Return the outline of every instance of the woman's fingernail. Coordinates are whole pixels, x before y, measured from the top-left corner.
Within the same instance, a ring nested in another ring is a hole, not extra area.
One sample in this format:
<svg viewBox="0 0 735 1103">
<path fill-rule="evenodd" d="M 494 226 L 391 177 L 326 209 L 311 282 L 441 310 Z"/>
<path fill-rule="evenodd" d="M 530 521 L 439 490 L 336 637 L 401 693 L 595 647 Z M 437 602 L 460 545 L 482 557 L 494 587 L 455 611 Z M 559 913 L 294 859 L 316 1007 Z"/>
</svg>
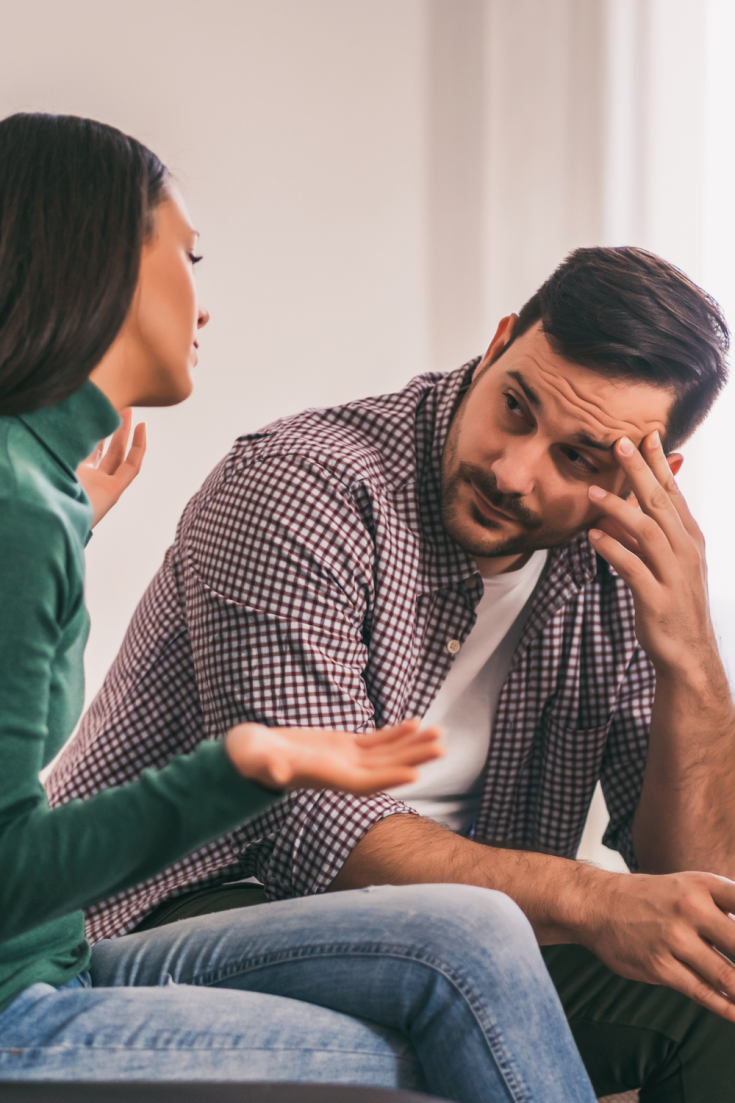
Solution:
<svg viewBox="0 0 735 1103">
<path fill-rule="evenodd" d="M 607 497 L 607 492 L 598 486 L 593 484 L 589 489 L 589 497 L 595 500 L 602 500 Z"/>
<path fill-rule="evenodd" d="M 660 434 L 658 430 L 655 430 L 651 435 L 651 440 L 654 447 L 660 448 L 661 446 Z"/>
<path fill-rule="evenodd" d="M 619 450 L 623 455 L 628 456 L 632 455 L 635 450 L 633 443 L 626 437 L 621 437 L 618 444 Z"/>
<path fill-rule="evenodd" d="M 603 535 L 602 531 L 594 528 L 590 529 L 588 535 L 591 541 L 595 542 L 601 539 Z"/>
</svg>

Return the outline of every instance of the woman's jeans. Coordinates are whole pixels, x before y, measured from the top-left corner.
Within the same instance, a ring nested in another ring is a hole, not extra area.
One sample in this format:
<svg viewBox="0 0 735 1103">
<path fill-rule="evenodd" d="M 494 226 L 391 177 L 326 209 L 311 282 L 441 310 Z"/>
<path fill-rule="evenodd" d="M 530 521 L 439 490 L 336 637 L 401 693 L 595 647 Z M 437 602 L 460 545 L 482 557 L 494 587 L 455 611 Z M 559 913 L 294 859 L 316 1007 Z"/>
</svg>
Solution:
<svg viewBox="0 0 735 1103">
<path fill-rule="evenodd" d="M 420 1090 L 465 1103 L 591 1103 L 595 1098 L 531 929 L 521 911 L 508 897 L 490 890 L 461 885 L 416 885 L 367 889 L 298 899 L 193 918 L 95 945 L 88 988 L 75 983 L 59 990 L 39 982 L 28 989 L 0 1016 L 0 1079 L 73 1080 L 259 1080 L 362 1084 Z"/>
</svg>

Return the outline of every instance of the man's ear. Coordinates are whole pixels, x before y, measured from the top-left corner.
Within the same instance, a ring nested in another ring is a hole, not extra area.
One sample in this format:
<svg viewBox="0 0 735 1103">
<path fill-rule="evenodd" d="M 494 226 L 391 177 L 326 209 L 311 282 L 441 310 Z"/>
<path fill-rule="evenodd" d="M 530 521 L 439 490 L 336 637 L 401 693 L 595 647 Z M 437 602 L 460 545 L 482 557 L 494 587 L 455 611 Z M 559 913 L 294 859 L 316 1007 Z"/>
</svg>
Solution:
<svg viewBox="0 0 735 1103">
<path fill-rule="evenodd" d="M 498 357 L 509 342 L 512 336 L 514 326 L 518 316 L 517 314 L 511 314 L 501 319 L 494 336 L 483 358 L 475 370 L 473 378 Z"/>
<path fill-rule="evenodd" d="M 684 461 L 683 455 L 679 453 L 672 453 L 666 457 L 670 468 L 673 475 L 676 476 L 681 468 Z"/>
</svg>

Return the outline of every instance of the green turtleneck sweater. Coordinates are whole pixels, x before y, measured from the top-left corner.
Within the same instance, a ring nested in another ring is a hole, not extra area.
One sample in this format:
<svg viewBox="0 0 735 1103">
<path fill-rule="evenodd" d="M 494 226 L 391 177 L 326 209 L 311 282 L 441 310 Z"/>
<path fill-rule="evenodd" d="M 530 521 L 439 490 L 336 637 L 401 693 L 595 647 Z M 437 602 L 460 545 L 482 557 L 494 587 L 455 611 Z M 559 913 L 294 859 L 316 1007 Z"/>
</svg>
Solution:
<svg viewBox="0 0 735 1103">
<path fill-rule="evenodd" d="M 120 423 L 115 411 L 95 385 L 88 382 L 62 404 L 26 415 L 0 417 L 0 1012 L 29 985 L 41 981 L 60 987 L 86 967 L 91 953 L 84 936 L 82 909 L 147 877 L 279 800 L 278 795 L 240 777 L 226 755 L 222 742 L 206 741 L 192 754 L 175 760 L 159 771 L 145 771 L 138 780 L 50 811 L 38 776 L 72 732 L 83 705 L 83 652 L 90 626 L 84 602 L 84 554 L 93 509 L 75 475 L 76 466 Z"/>
</svg>

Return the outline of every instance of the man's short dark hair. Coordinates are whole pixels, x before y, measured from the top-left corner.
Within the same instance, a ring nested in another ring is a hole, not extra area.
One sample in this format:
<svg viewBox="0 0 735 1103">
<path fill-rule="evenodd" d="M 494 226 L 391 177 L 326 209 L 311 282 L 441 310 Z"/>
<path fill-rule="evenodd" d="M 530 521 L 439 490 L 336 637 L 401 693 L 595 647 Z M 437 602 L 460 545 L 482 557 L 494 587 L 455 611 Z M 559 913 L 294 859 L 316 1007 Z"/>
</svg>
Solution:
<svg viewBox="0 0 735 1103">
<path fill-rule="evenodd" d="M 727 380 L 728 327 L 718 303 L 672 264 L 643 249 L 628 247 L 593 247 L 574 250 L 521 309 L 513 331 L 513 340 L 539 322 L 554 351 L 566 359 L 604 375 L 645 382 L 671 391 L 673 399 L 664 445 L 669 452 L 689 437 L 704 419 Z"/>
</svg>

